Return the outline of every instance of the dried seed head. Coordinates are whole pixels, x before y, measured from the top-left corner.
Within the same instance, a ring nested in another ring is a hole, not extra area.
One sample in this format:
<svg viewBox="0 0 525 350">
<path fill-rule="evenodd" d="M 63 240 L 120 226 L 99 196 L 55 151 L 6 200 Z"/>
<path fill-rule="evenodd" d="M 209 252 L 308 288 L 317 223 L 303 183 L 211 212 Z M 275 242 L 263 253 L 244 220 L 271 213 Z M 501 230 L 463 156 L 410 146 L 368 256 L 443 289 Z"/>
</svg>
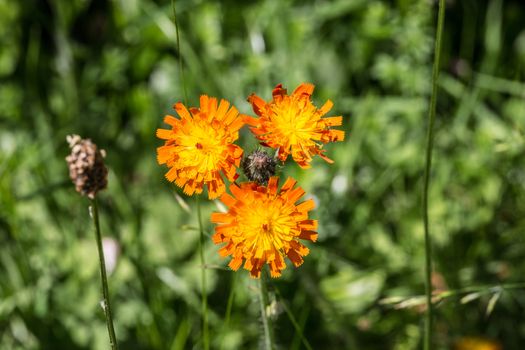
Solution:
<svg viewBox="0 0 525 350">
<path fill-rule="evenodd" d="M 262 150 L 256 150 L 242 159 L 242 167 L 246 176 L 250 181 L 254 181 L 260 184 L 265 185 L 268 181 L 270 177 L 274 176 L 276 172 L 277 162 L 275 158 L 269 155 Z"/>
<path fill-rule="evenodd" d="M 68 135 L 67 140 L 71 149 L 71 154 L 65 158 L 69 167 L 70 176 L 77 190 L 82 195 L 87 195 L 89 198 L 93 199 L 98 191 L 107 187 L 107 177 L 108 171 L 104 164 L 105 150 L 98 150 L 96 145 L 89 139 L 83 139 L 77 135 Z"/>
</svg>

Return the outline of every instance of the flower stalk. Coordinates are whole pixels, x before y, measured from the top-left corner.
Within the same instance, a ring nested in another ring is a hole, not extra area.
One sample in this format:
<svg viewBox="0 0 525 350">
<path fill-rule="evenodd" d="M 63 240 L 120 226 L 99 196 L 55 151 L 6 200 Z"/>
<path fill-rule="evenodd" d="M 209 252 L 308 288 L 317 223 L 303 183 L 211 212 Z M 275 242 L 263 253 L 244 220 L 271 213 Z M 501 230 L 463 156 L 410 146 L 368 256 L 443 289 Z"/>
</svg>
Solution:
<svg viewBox="0 0 525 350">
<path fill-rule="evenodd" d="M 98 206 L 96 197 L 91 200 L 91 215 L 93 219 L 95 230 L 98 251 L 103 297 L 102 305 L 106 320 L 106 323 L 110 340 L 110 348 L 113 350 L 117 350 L 118 346 L 114 329 L 111 307 L 109 296 L 109 292 L 105 262 L 101 236 L 98 212 Z"/>
<path fill-rule="evenodd" d="M 264 270 L 263 272 L 262 270 L 261 277 L 259 280 L 259 294 L 261 317 L 263 325 L 263 340 L 264 344 L 263 348 L 266 350 L 275 350 L 275 345 L 273 329 L 273 323 L 270 317 L 267 312 L 267 308 L 269 304 L 269 301 L 267 285 L 267 276 Z"/>
<path fill-rule="evenodd" d="M 206 264 L 204 254 L 204 245 L 205 241 L 202 220 L 201 208 L 199 196 L 198 195 L 196 200 L 197 204 L 197 210 L 199 230 L 199 253 L 201 268 L 201 279 L 202 307 L 202 318 L 203 340 L 204 349 L 207 350 L 209 349 L 209 338 L 208 317 L 207 294 L 206 271 Z"/>
<path fill-rule="evenodd" d="M 439 68 L 443 28 L 444 24 L 445 0 L 439 0 L 438 22 L 437 25 L 432 78 L 432 90 L 428 118 L 428 123 L 426 149 L 426 160 L 424 177 L 423 200 L 424 241 L 425 245 L 425 282 L 426 310 L 424 340 L 424 350 L 428 350 L 432 349 L 432 326 L 433 316 L 432 293 L 432 284 L 431 280 L 432 268 L 432 260 L 431 237 L 429 230 L 428 199 L 428 195 L 431 165 L 434 134 L 434 127 L 436 111 L 437 93 L 437 85 L 439 74 Z"/>
</svg>

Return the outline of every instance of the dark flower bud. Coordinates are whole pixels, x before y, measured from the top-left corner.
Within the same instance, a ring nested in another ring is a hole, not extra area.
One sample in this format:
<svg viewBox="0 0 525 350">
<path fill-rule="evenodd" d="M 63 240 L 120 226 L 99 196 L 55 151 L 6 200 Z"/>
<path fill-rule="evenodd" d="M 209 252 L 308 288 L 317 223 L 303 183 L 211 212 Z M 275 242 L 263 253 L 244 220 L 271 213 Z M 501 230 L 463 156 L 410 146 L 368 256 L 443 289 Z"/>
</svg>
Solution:
<svg viewBox="0 0 525 350">
<path fill-rule="evenodd" d="M 98 150 L 97 146 L 89 139 L 83 139 L 77 135 L 68 135 L 67 140 L 71 149 L 71 154 L 65 158 L 69 167 L 70 177 L 74 184 L 77 192 L 82 195 L 86 195 L 90 198 L 93 199 L 98 191 L 106 188 L 107 184 L 107 177 L 108 171 L 104 164 L 105 150 Z"/>
<path fill-rule="evenodd" d="M 274 176 L 276 172 L 277 162 L 275 158 L 269 155 L 262 150 L 256 150 L 249 155 L 244 157 L 242 162 L 242 166 L 244 173 L 249 180 L 256 182 L 263 185 L 267 184 L 270 177 Z"/>
</svg>

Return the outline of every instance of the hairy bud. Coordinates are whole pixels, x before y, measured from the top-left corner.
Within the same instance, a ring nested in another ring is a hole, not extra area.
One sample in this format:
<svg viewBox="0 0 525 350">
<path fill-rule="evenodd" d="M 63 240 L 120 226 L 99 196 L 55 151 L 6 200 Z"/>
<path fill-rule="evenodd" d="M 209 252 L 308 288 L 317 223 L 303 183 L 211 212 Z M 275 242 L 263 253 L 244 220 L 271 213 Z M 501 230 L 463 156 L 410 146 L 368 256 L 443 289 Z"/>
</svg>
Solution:
<svg viewBox="0 0 525 350">
<path fill-rule="evenodd" d="M 250 154 L 243 159 L 242 164 L 243 171 L 246 176 L 250 181 L 254 181 L 260 184 L 266 184 L 271 176 L 274 176 L 276 172 L 277 162 L 275 158 L 269 155 L 265 152 L 261 150 L 256 150 Z"/>
<path fill-rule="evenodd" d="M 83 139 L 77 135 L 68 135 L 67 140 L 71 149 L 71 154 L 65 158 L 69 167 L 70 177 L 74 184 L 77 192 L 82 195 L 86 195 L 93 200 L 97 192 L 107 187 L 107 177 L 108 171 L 104 164 L 105 150 L 98 150 L 97 146 L 89 139 Z"/>
</svg>

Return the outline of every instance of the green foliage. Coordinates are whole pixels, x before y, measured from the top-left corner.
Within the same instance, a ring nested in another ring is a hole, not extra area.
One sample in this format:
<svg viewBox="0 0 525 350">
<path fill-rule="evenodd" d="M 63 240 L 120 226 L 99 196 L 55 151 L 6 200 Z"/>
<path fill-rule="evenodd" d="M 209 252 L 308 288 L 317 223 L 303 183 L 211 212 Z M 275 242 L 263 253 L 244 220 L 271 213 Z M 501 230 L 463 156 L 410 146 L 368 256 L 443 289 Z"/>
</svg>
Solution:
<svg viewBox="0 0 525 350">
<path fill-rule="evenodd" d="M 345 142 L 325 146 L 335 165 L 316 159 L 310 171 L 288 163 L 282 176 L 293 175 L 318 203 L 314 215 L 319 221 L 319 239 L 300 268 L 287 267 L 282 278 L 270 282 L 277 342 L 283 348 L 302 349 L 301 337 L 282 308 L 285 302 L 313 349 L 417 349 L 422 338 L 421 307 L 392 308 L 378 301 L 388 297 L 407 298 L 422 294 L 424 257 L 421 198 L 424 151 L 436 6 L 430 0 L 240 1 L 176 0 L 182 53 L 178 53 L 170 1 L 136 0 L 34 0 L 20 1 L 0 0 L 0 348 L 5 349 L 102 349 L 107 347 L 93 228 L 88 213 L 88 200 L 77 196 L 67 177 L 65 136 L 74 133 L 90 138 L 108 153 L 109 187 L 99 198 L 103 234 L 120 242 L 118 262 L 109 279 L 117 337 L 123 349 L 172 349 L 201 348 L 200 269 L 195 202 L 163 179 L 164 169 L 156 164 L 155 149 L 161 143 L 154 135 L 172 104 L 184 98 L 177 64 L 182 58 L 190 104 L 195 106 L 201 93 L 228 99 L 244 113 L 253 114 L 245 98 L 252 92 L 269 99 L 272 87 L 281 82 L 291 90 L 304 80 L 316 84 L 314 99 L 319 106 L 327 99 L 334 101 L 333 115 L 344 115 Z M 520 0 L 450 1 L 447 8 L 430 197 L 431 232 L 434 244 L 435 288 L 450 289 L 521 282 L 525 273 L 524 217 L 525 207 L 525 79 L 525 10 Z M 480 292 L 471 303 L 461 303 L 460 296 L 444 299 L 436 310 L 435 341 L 438 349 L 450 349 L 458 337 L 485 336 L 499 341 L 505 349 L 518 349 L 525 341 L 525 329 L 520 324 L 525 306 L 523 289 Z M 206 245 L 211 348 L 250 349 L 258 347 L 261 330 L 256 284 L 243 270 L 232 274 L 210 239 Z M 203 201 L 206 234 L 214 231 L 208 217 L 216 203 Z M 256 143 L 244 127 L 240 142 L 247 151 L 256 148 Z M 228 298 L 234 290 L 231 318 L 224 324 Z M 176 192 L 190 209 L 178 204 Z"/>
</svg>

